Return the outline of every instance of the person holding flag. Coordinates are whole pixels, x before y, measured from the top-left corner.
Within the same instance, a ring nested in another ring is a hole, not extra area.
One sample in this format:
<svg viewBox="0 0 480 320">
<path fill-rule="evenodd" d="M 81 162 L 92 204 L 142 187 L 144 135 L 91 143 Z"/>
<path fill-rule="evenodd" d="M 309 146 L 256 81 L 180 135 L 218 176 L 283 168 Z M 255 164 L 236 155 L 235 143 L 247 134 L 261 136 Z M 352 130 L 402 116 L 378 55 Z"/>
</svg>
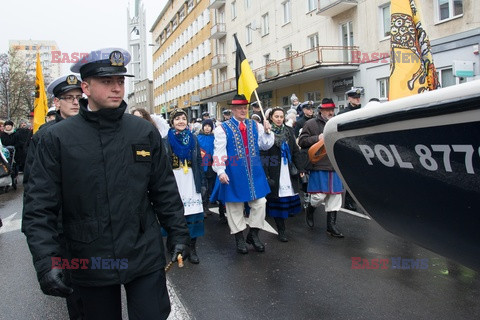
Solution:
<svg viewBox="0 0 480 320">
<path fill-rule="evenodd" d="M 231 234 L 235 235 L 237 252 L 244 254 L 248 253 L 243 233 L 248 224 L 250 228 L 246 242 L 252 245 L 257 252 L 265 252 L 265 247 L 258 237 L 259 229 L 276 232 L 265 220 L 266 201 L 265 197 L 270 191 L 260 157 L 260 150 L 268 150 L 274 143 L 274 135 L 270 132 L 271 126 L 268 121 L 264 121 L 264 127 L 252 120 L 247 118 L 249 101 L 253 92 L 258 96 L 255 90 L 258 86 L 254 75 L 235 34 L 234 37 L 236 48 L 236 71 L 237 93 L 229 104 L 232 106 L 233 117 L 223 123 L 214 130 L 215 140 L 214 145 L 213 170 L 217 173 L 220 183 L 218 199 L 226 203 L 227 220 L 229 225 Z M 244 216 L 245 201 L 250 206 L 250 212 L 248 219 Z"/>
</svg>

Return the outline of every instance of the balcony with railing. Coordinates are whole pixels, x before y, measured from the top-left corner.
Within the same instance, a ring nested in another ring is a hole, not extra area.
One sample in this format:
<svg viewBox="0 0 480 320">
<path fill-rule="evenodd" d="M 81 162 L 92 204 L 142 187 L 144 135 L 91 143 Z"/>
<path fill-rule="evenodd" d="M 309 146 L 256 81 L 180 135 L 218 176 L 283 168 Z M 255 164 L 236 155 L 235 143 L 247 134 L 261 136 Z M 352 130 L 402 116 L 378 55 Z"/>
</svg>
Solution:
<svg viewBox="0 0 480 320">
<path fill-rule="evenodd" d="M 211 28 L 211 33 L 210 38 L 213 39 L 219 39 L 225 37 L 227 33 L 226 28 L 226 24 L 224 23 L 215 23 Z"/>
<path fill-rule="evenodd" d="M 358 47 L 354 46 L 321 46 L 302 52 L 290 55 L 289 57 L 281 60 L 273 60 L 267 65 L 253 71 L 258 83 L 281 79 L 281 78 L 291 74 L 298 73 L 323 67 L 329 67 L 330 76 L 334 71 L 337 66 L 340 71 L 345 73 L 345 67 L 358 67 L 358 59 L 354 60 L 355 52 L 358 52 Z M 200 91 L 200 97 L 202 101 L 212 97 L 235 90 L 236 88 L 236 78 L 231 78 L 221 82 L 214 84 Z M 212 68 L 216 69 L 227 66 L 226 55 L 220 54 L 212 57 Z"/>
<path fill-rule="evenodd" d="M 317 14 L 325 16 L 333 17 L 354 7 L 357 6 L 357 0 L 320 0 L 319 3 L 319 7 L 317 13 Z"/>
<path fill-rule="evenodd" d="M 225 67 L 228 65 L 227 62 L 227 58 L 225 54 L 218 54 L 212 57 L 211 69 L 217 69 Z"/>
<path fill-rule="evenodd" d="M 210 0 L 209 10 L 210 9 L 216 9 L 220 8 L 225 5 L 226 1 L 227 0 Z"/>
</svg>

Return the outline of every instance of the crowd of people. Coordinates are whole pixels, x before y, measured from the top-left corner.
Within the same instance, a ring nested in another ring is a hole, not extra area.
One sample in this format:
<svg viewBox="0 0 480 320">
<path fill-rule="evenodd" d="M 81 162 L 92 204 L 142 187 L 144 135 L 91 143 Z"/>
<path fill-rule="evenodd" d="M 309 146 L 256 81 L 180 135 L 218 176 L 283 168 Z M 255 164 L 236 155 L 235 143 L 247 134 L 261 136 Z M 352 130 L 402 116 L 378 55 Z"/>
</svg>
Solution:
<svg viewBox="0 0 480 320">
<path fill-rule="evenodd" d="M 126 287 L 129 319 L 165 319 L 170 311 L 165 279 L 165 249 L 162 234 L 172 263 L 186 258 L 193 264 L 201 263 L 197 248 L 205 231 L 204 220 L 212 215 L 212 207 L 218 206 L 219 220 L 228 225 L 238 254 L 248 254 L 250 244 L 256 252 L 265 252 L 265 245 L 261 239 L 261 230 L 277 234 L 279 242 L 288 242 L 294 235 L 287 232 L 287 220 L 302 212 L 303 203 L 307 225 L 313 226 L 315 209 L 325 202 L 326 232 L 332 237 L 343 238 L 337 223 L 337 213 L 342 206 L 343 186 L 326 155 L 318 156 L 317 149 L 323 148 L 323 130 L 327 121 L 335 115 L 335 103 L 327 97 L 316 107 L 312 101 L 300 102 L 296 94 L 291 95 L 291 107 L 273 107 L 263 111 L 258 102 L 250 103 L 244 95 L 235 95 L 219 122 L 203 111 L 200 118 L 190 119 L 184 109 L 173 109 L 168 119 L 159 118 L 140 108 L 125 112 L 128 107 L 124 101 L 124 78 L 130 76 L 125 67 L 130 59 L 129 53 L 122 49 L 109 48 L 96 51 L 70 68 L 73 73 L 54 80 L 46 89 L 54 98 L 54 111 L 47 116 L 51 119 L 32 137 L 30 129 L 22 124 L 15 130 L 12 121 L 4 121 L 0 142 L 15 147 L 18 170 L 24 171 L 24 204 L 22 225 L 33 259 L 41 289 L 45 294 L 66 297 L 71 319 L 103 319 L 107 313 L 118 319 L 121 313 L 120 286 Z M 101 259 L 126 261 L 129 267 L 65 269 L 53 267 L 54 259 L 71 260 L 93 257 Z M 360 107 L 358 91 L 350 90 L 347 94 L 349 100 L 348 111 Z M 265 220 L 267 216 L 273 218 L 276 229 Z"/>
</svg>

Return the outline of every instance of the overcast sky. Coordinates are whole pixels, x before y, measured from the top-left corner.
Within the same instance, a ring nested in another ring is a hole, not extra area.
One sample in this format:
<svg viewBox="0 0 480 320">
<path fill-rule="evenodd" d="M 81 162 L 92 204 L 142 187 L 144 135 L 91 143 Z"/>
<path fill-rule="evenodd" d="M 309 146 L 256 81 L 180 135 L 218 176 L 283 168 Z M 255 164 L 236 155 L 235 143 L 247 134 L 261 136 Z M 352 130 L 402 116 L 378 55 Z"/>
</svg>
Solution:
<svg viewBox="0 0 480 320">
<path fill-rule="evenodd" d="M 8 40 L 55 40 L 61 52 L 89 52 L 96 49 L 107 47 L 118 47 L 127 48 L 127 9 L 130 4 L 132 15 L 133 11 L 134 0 L 85 0 L 81 1 L 63 0 L 8 0 L 2 2 L 2 16 L 0 20 L 0 54 L 8 51 Z M 146 11 L 147 42 L 151 43 L 151 34 L 148 32 L 161 11 L 164 7 L 167 0 L 142 0 Z M 151 56 L 151 48 L 146 55 Z"/>
</svg>

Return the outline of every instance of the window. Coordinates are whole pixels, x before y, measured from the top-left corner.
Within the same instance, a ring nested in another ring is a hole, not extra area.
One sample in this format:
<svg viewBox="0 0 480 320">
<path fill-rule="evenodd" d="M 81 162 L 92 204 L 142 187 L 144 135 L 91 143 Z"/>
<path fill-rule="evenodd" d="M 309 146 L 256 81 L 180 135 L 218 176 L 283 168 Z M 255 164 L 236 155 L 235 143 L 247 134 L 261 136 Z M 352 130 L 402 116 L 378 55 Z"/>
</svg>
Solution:
<svg viewBox="0 0 480 320">
<path fill-rule="evenodd" d="M 292 45 L 290 44 L 284 47 L 285 57 L 285 58 L 289 58 L 291 55 L 292 49 Z"/>
<path fill-rule="evenodd" d="M 246 43 L 247 45 L 251 43 L 252 41 L 252 28 L 251 24 L 248 24 L 246 27 Z"/>
<path fill-rule="evenodd" d="M 319 46 L 319 38 L 318 33 L 317 33 L 308 37 L 309 47 L 311 49 L 315 48 Z"/>
<path fill-rule="evenodd" d="M 312 92 L 307 92 L 305 95 L 306 101 L 313 101 L 315 103 L 321 102 L 320 101 L 321 96 L 320 91 L 314 91 Z"/>
<path fill-rule="evenodd" d="M 353 46 L 354 44 L 353 31 L 353 25 L 352 21 L 350 21 L 346 23 L 341 25 L 341 36 L 342 46 Z M 349 61 L 351 58 L 349 54 L 349 50 L 344 50 L 343 57 L 344 61 Z"/>
<path fill-rule="evenodd" d="M 251 5 L 251 1 L 249 0 L 245 0 L 245 6 L 247 9 L 250 8 Z"/>
<path fill-rule="evenodd" d="M 238 39 L 238 37 L 236 33 L 235 32 L 232 36 L 233 50 L 233 52 L 236 52 L 236 48 L 237 50 L 235 40 L 233 35 L 237 36 Z"/>
<path fill-rule="evenodd" d="M 388 100 L 389 86 L 389 78 L 380 78 L 382 79 L 377 79 L 378 94 L 378 98 L 382 100 Z"/>
<path fill-rule="evenodd" d="M 267 13 L 263 15 L 262 16 L 262 36 L 269 34 L 269 14 Z"/>
<path fill-rule="evenodd" d="M 453 74 L 453 69 L 451 68 L 447 68 L 449 69 L 445 69 L 439 70 L 439 79 L 442 87 L 446 87 L 455 85 L 456 84 L 456 80 Z"/>
<path fill-rule="evenodd" d="M 290 105 L 289 101 L 289 97 L 288 96 L 284 96 L 283 98 L 282 96 L 282 102 L 283 106 L 288 106 Z"/>
<path fill-rule="evenodd" d="M 194 0 L 188 0 L 187 8 L 188 6 L 188 12 L 189 12 L 193 9 L 194 5 Z"/>
<path fill-rule="evenodd" d="M 231 10 L 232 20 L 236 18 L 237 16 L 236 5 L 236 1 L 232 1 L 231 6 Z"/>
<path fill-rule="evenodd" d="M 291 0 L 288 0 L 282 3 L 283 11 L 283 24 L 286 24 L 290 22 L 291 20 Z"/>
<path fill-rule="evenodd" d="M 265 64 L 266 65 L 268 65 L 270 62 L 270 54 L 267 54 L 263 55 L 263 56 Z"/>
<path fill-rule="evenodd" d="M 390 29 L 391 25 L 390 18 L 391 17 L 390 10 L 390 4 L 388 4 L 380 8 L 380 18 L 381 24 L 382 24 L 380 28 L 381 32 L 381 40 L 390 36 Z"/>
<path fill-rule="evenodd" d="M 317 9 L 317 0 L 307 0 L 307 13 Z"/>
<path fill-rule="evenodd" d="M 459 16 L 463 14 L 463 0 L 435 0 L 437 1 L 437 5 L 438 11 L 437 10 L 438 18 L 440 21 Z"/>
</svg>

